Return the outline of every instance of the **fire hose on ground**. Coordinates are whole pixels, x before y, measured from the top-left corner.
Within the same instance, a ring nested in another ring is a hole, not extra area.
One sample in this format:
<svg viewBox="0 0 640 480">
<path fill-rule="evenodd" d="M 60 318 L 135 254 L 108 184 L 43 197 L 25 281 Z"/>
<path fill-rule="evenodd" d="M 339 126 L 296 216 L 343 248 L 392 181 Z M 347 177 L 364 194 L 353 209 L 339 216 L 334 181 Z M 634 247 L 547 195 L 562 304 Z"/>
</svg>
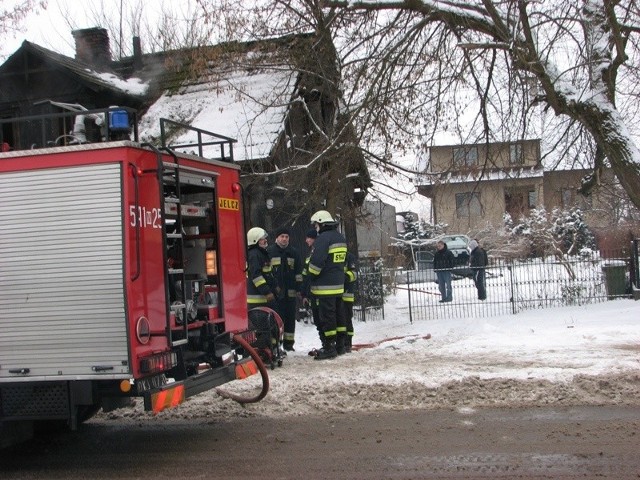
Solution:
<svg viewBox="0 0 640 480">
<path fill-rule="evenodd" d="M 261 375 L 262 381 L 262 389 L 255 397 L 246 397 L 239 395 L 217 388 L 216 391 L 221 397 L 233 400 L 243 405 L 245 404 L 258 402 L 264 398 L 268 392 L 269 388 L 269 378 L 267 369 L 259 354 L 241 335 L 235 335 L 234 340 L 244 348 L 249 354 L 256 365 Z"/>
</svg>

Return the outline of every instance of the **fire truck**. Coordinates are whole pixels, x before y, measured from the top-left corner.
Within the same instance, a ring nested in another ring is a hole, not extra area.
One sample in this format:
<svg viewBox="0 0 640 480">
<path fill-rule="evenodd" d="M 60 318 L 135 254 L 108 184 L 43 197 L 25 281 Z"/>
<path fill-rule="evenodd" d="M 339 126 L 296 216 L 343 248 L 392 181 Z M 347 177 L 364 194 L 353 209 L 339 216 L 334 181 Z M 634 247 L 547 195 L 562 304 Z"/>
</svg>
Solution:
<svg viewBox="0 0 640 480">
<path fill-rule="evenodd" d="M 165 132 L 189 127 L 161 118 L 159 145 L 139 143 L 136 113 L 124 107 L 1 120 L 0 187 L 0 433 L 4 443 L 29 437 L 39 422 L 65 422 L 72 430 L 102 408 L 107 410 L 131 403 L 134 396 L 142 399 L 145 410 L 156 412 L 182 404 L 188 397 L 255 373 L 263 373 L 263 386 L 268 383 L 260 358 L 251 347 L 246 304 L 246 252 L 239 167 L 233 162 L 233 139 L 192 128 L 194 141 L 177 146 L 167 145 Z"/>
</svg>

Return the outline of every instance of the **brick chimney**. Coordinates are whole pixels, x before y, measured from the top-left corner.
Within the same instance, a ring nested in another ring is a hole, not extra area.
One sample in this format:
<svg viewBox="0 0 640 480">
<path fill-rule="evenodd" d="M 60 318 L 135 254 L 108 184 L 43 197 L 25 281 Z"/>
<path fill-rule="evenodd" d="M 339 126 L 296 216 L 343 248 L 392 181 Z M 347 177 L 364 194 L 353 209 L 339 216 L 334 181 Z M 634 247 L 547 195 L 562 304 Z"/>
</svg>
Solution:
<svg viewBox="0 0 640 480">
<path fill-rule="evenodd" d="M 108 33 L 106 29 L 96 27 L 92 28 L 71 31 L 75 40 L 76 52 L 75 59 L 93 66 L 98 69 L 102 70 L 109 67 L 111 60 L 111 56 Z"/>
</svg>

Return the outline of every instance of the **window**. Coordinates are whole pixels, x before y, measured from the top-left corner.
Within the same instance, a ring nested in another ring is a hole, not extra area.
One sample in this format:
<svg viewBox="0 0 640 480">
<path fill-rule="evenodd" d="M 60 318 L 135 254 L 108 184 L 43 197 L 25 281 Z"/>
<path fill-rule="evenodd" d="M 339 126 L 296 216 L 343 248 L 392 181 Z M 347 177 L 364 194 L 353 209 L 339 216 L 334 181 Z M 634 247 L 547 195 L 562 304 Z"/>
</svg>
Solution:
<svg viewBox="0 0 640 480">
<path fill-rule="evenodd" d="M 469 218 L 473 216 L 478 217 L 482 216 L 482 208 L 480 200 L 480 193 L 474 192 L 467 192 L 456 194 L 456 214 L 457 218 Z"/>
<path fill-rule="evenodd" d="M 573 193 L 572 189 L 568 188 L 562 188 L 561 191 L 561 200 L 562 208 L 566 209 L 571 207 L 572 205 L 573 207 Z"/>
<path fill-rule="evenodd" d="M 478 152 L 477 147 L 474 146 L 470 147 L 458 147 L 453 149 L 453 157 L 454 167 L 459 168 L 474 166 L 478 164 Z"/>
<path fill-rule="evenodd" d="M 509 154 L 510 164 L 515 165 L 520 165 L 524 164 L 524 157 L 523 153 L 522 144 L 515 143 L 510 145 L 510 152 Z"/>
<path fill-rule="evenodd" d="M 532 209 L 536 208 L 538 202 L 537 201 L 537 192 L 534 190 L 532 190 L 528 192 L 528 206 L 531 210 Z"/>
</svg>

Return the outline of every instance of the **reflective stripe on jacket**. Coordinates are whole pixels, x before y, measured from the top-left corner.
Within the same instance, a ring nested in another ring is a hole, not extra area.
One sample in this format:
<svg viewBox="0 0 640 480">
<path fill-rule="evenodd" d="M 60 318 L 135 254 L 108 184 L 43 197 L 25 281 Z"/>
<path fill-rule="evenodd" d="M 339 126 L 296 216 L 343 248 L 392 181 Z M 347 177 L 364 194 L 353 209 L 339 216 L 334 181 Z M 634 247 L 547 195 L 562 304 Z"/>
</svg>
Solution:
<svg viewBox="0 0 640 480">
<path fill-rule="evenodd" d="M 296 298 L 297 294 L 302 288 L 302 272 L 303 268 L 301 256 L 295 248 L 290 245 L 284 248 L 276 243 L 268 246 L 267 249 L 271 262 L 272 272 L 277 284 L 285 296 L 290 299 Z"/>
<path fill-rule="evenodd" d="M 355 300 L 355 295 L 357 283 L 357 269 L 356 258 L 351 252 L 347 252 L 347 257 L 344 268 L 345 281 L 344 286 L 344 292 L 342 296 L 342 301 L 353 303 Z"/>
<path fill-rule="evenodd" d="M 249 248 L 247 258 L 247 303 L 254 305 L 264 305 L 268 303 L 266 296 L 271 293 L 275 292 L 276 285 L 272 273 L 271 265 L 267 251 L 256 245 Z"/>
<path fill-rule="evenodd" d="M 333 228 L 328 228 L 321 231 L 314 244 L 314 248 L 308 266 L 308 273 L 310 277 L 310 289 L 312 295 L 325 297 L 334 296 L 341 296 L 344 292 L 344 269 L 347 253 L 346 239 L 343 235 Z"/>
</svg>

